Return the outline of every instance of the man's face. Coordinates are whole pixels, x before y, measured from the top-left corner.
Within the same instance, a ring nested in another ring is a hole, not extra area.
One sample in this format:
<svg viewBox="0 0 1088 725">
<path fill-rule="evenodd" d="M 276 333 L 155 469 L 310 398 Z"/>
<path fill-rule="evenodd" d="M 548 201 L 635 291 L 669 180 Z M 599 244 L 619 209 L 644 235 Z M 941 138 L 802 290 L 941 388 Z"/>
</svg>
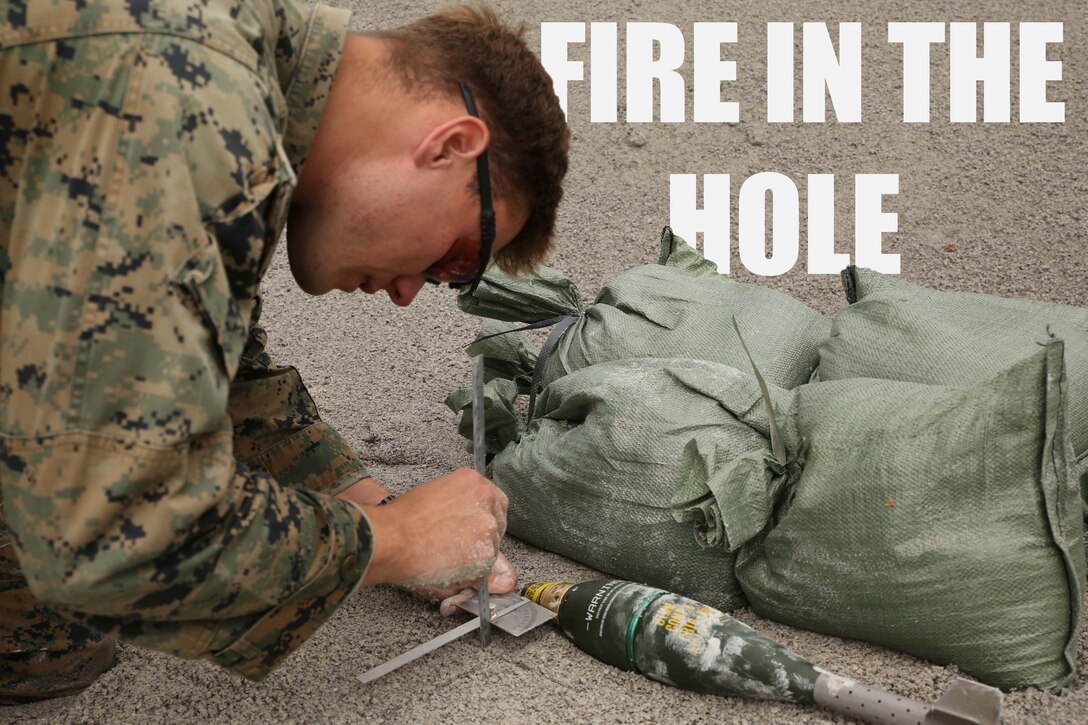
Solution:
<svg viewBox="0 0 1088 725">
<path fill-rule="evenodd" d="M 443 258 L 455 243 L 469 241 L 475 249 L 480 240 L 480 200 L 474 183 L 475 165 L 463 163 L 456 167 L 421 167 L 402 157 L 389 159 L 379 164 L 344 164 L 322 184 L 323 193 L 291 208 L 288 223 L 288 251 L 292 272 L 301 289 L 315 296 L 336 289 L 350 292 L 359 289 L 370 294 L 384 289 L 396 305 L 409 305 L 426 281 L 423 272 Z M 522 199 L 495 198 L 496 234 L 491 255 L 510 242 L 528 220 L 529 206 Z"/>
</svg>

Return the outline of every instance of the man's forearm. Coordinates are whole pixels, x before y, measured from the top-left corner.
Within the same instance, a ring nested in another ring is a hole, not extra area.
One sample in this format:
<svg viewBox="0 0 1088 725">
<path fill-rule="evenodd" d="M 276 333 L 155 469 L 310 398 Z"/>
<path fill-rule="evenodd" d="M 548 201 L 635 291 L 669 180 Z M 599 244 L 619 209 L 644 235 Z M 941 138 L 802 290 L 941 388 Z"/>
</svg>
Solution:
<svg viewBox="0 0 1088 725">
<path fill-rule="evenodd" d="M 194 436 L 189 442 L 166 450 L 126 445 L 89 433 L 5 442 L 3 493 L 7 521 L 19 542 L 19 558 L 33 593 L 45 603 L 103 632 L 114 632 L 135 643 L 184 656 L 209 658 L 254 680 L 263 677 L 325 621 L 364 576 L 372 555 L 372 534 L 368 520 L 356 505 L 321 494 L 281 486 L 266 474 L 249 471 L 237 464 L 231 452 L 229 432 Z M 80 472 L 78 498 L 63 493 L 72 490 L 72 475 L 57 477 L 54 471 Z M 41 482 L 56 483 L 50 491 Z"/>
<path fill-rule="evenodd" d="M 363 478 L 336 494 L 337 498 L 350 501 L 363 506 L 372 506 L 378 504 L 390 496 L 390 492 L 374 478 L 368 476 Z"/>
</svg>

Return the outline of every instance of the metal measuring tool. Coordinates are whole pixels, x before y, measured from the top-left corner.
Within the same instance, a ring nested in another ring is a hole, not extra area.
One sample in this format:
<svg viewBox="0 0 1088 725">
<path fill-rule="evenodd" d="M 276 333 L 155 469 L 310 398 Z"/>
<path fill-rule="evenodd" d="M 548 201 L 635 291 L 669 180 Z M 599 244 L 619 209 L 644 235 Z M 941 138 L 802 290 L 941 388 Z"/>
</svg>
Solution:
<svg viewBox="0 0 1088 725">
<path fill-rule="evenodd" d="M 552 619 L 553 615 L 549 610 L 514 592 L 490 596 L 490 605 L 496 609 L 490 623 L 502 630 L 515 636 L 519 636 Z M 369 683 L 465 635 L 481 626 L 482 620 L 479 615 L 475 618 L 452 630 L 414 648 L 362 674 L 356 678 L 363 684 Z M 478 615 L 480 611 L 480 598 L 476 597 L 459 605 L 462 610 Z"/>
<path fill-rule="evenodd" d="M 484 355 L 474 357 L 473 384 L 473 445 L 474 467 L 477 473 L 486 477 L 486 456 L 484 398 Z M 481 646 L 487 647 L 491 641 L 491 620 L 494 613 L 490 604 L 487 575 L 485 575 L 477 590 L 477 596 L 480 607 L 480 636 Z"/>
<path fill-rule="evenodd" d="M 491 642 L 491 625 L 517 637 L 554 618 L 551 611 L 514 592 L 489 596 L 486 576 L 477 591 L 477 596 L 458 605 L 461 609 L 477 616 L 465 624 L 416 647 L 358 676 L 359 682 L 366 684 L 457 639 L 478 628 L 483 647 Z M 484 362 L 482 354 L 474 359 L 473 386 L 473 446 L 475 471 L 485 476 L 486 458 L 484 403 Z"/>
</svg>

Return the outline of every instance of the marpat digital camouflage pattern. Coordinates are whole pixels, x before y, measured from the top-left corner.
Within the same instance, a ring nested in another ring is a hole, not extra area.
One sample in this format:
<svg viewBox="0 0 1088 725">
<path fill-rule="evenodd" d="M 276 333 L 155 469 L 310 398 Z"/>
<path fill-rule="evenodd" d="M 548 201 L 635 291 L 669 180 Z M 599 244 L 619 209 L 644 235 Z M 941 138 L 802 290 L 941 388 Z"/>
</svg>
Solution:
<svg viewBox="0 0 1088 725">
<path fill-rule="evenodd" d="M 113 664 L 116 638 L 101 634 L 50 610 L 34 597 L 21 574 L 14 550 L 6 534 L 0 533 L 0 589 L 0 705 L 63 695 L 88 686 L 103 671 Z M 0 532 L 5 529 L 0 521 Z"/>
<path fill-rule="evenodd" d="M 286 0 L 148 2 L 144 0 L 0 0 L 0 373 L 0 695 L 41 694 L 32 680 L 49 677 L 51 662 L 72 676 L 67 686 L 110 665 L 113 637 L 183 656 L 209 658 L 251 679 L 261 679 L 318 627 L 361 580 L 370 559 L 370 528 L 359 508 L 329 496 L 367 474 L 347 443 L 322 421 L 294 369 L 275 366 L 264 352 L 258 288 L 284 223 L 289 199 L 342 53 L 348 13 Z M 62 654 L 83 652 L 81 662 Z"/>
</svg>

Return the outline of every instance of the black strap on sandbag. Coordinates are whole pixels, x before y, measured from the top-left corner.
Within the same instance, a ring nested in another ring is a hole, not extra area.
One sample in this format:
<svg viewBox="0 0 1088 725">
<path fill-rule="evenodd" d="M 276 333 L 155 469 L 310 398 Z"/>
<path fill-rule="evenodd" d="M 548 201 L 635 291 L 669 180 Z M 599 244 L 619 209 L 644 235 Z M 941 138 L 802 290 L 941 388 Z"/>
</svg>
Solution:
<svg viewBox="0 0 1088 725">
<path fill-rule="evenodd" d="M 569 313 L 508 330 L 501 331 L 478 338 L 471 343 L 467 347 L 485 340 L 511 333 L 544 328 L 554 325 L 538 354 L 531 379 L 527 413 L 526 417 L 525 426 L 533 419 L 536 401 L 544 366 L 552 350 L 564 332 L 573 324 L 584 315 L 584 310 L 580 309 Z"/>
<path fill-rule="evenodd" d="M 532 420 L 534 415 L 536 399 L 539 389 L 545 362 L 554 346 L 565 331 L 582 316 L 583 312 L 579 310 L 578 312 L 569 314 L 557 322 L 555 326 L 550 332 L 538 354 L 532 375 L 526 421 L 526 427 Z"/>
<path fill-rule="evenodd" d="M 479 337 L 463 347 L 467 348 L 479 342 L 512 333 L 544 328 L 557 324 L 570 317 L 576 318 L 582 315 L 582 310 L 576 310 L 568 313 L 518 327 Z"/>
</svg>

